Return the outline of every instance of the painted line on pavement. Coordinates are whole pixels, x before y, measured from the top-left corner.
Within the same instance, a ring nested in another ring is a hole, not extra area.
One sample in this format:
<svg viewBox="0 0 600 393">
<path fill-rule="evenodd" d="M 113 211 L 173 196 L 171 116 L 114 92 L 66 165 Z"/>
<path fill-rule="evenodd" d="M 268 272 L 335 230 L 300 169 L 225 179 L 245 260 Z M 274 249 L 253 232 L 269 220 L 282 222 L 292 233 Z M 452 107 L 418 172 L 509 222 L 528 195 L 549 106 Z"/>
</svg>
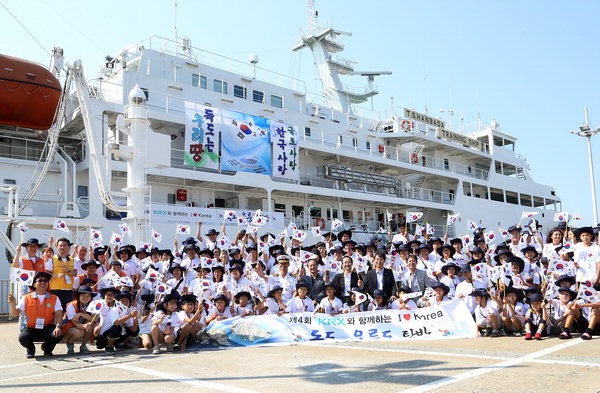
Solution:
<svg viewBox="0 0 600 393">
<path fill-rule="evenodd" d="M 549 354 L 558 351 L 568 348 L 581 343 L 583 340 L 576 340 L 560 344 L 538 351 L 516 358 L 507 360 L 493 365 L 486 366 L 450 377 L 445 378 L 412 388 L 401 391 L 400 393 L 418 393 L 427 392 L 441 387 L 459 382 L 468 379 L 497 371 L 522 363 L 527 363 L 538 358 Z"/>
</svg>

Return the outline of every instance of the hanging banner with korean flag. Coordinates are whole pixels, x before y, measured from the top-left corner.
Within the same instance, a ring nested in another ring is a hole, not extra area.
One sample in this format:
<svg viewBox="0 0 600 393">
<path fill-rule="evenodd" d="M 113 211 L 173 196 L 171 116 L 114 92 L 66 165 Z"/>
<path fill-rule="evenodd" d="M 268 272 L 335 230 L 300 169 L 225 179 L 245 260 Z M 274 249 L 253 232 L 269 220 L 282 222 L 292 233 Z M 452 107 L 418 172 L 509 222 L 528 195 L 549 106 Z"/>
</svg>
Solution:
<svg viewBox="0 0 600 393">
<path fill-rule="evenodd" d="M 11 282 L 14 283 L 32 286 L 33 284 L 33 279 L 35 275 L 35 271 L 28 270 L 16 268 L 11 268 L 10 277 Z"/>
<path fill-rule="evenodd" d="M 272 121 L 270 123 L 270 132 L 273 148 L 272 159 L 273 177 L 295 180 L 299 180 L 298 137 L 298 126 Z"/>
<path fill-rule="evenodd" d="M 406 222 L 409 223 L 415 222 L 420 219 L 423 215 L 423 212 L 408 212 L 407 210 L 406 215 Z"/>
<path fill-rule="evenodd" d="M 220 124 L 221 132 L 221 170 L 257 173 L 271 175 L 270 120 L 263 118 L 229 110 L 221 110 L 221 115 L 222 123 Z"/>
<path fill-rule="evenodd" d="M 221 113 L 219 109 L 206 106 L 185 101 L 185 117 L 186 119 L 183 163 L 186 165 L 212 169 L 218 169 L 219 163 L 219 133 L 221 126 Z"/>
</svg>

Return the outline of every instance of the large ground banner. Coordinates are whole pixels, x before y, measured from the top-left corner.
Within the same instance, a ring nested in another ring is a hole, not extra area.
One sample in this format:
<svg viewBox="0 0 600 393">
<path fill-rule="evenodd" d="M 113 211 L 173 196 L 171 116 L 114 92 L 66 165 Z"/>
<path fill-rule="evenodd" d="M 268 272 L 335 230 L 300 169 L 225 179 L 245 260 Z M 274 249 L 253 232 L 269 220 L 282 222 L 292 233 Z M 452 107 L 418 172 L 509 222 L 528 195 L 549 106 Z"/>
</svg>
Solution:
<svg viewBox="0 0 600 393">
<path fill-rule="evenodd" d="M 212 169 L 218 169 L 219 165 L 219 126 L 221 122 L 220 117 L 220 110 L 191 102 L 185 101 L 185 116 L 186 120 L 185 129 L 184 154 L 184 164 L 186 165 Z"/>
<path fill-rule="evenodd" d="M 221 128 L 221 170 L 235 171 L 257 173 L 271 175 L 270 121 L 268 119 L 228 110 L 221 110 L 222 121 Z"/>
<path fill-rule="evenodd" d="M 466 305 L 459 298 L 437 306 L 422 308 L 414 311 L 398 310 L 390 310 L 343 314 L 332 316 L 325 314 L 304 313 L 284 314 L 280 317 L 268 315 L 232 318 L 211 323 L 205 332 L 205 337 L 221 345 L 238 345 L 242 346 L 265 345 L 284 345 L 328 341 L 388 341 L 442 339 L 475 338 L 477 333 L 476 325 Z"/>
</svg>

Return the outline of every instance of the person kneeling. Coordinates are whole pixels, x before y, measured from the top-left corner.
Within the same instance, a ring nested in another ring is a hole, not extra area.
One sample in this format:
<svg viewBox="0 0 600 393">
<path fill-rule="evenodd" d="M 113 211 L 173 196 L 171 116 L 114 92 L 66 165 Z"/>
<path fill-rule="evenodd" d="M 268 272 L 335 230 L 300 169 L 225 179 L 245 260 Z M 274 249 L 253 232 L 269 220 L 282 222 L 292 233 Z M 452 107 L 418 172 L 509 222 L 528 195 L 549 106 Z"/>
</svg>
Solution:
<svg viewBox="0 0 600 393">
<path fill-rule="evenodd" d="M 166 345 L 168 351 L 172 351 L 173 347 L 181 322 L 181 321 L 177 312 L 177 300 L 180 295 L 171 293 L 165 296 L 162 302 L 157 305 L 157 312 L 154 313 L 151 332 L 154 345 L 152 353 L 155 354 L 160 354 L 160 344 L 164 342 Z"/>
<path fill-rule="evenodd" d="M 75 342 L 81 341 L 80 353 L 84 355 L 90 354 L 92 352 L 87 348 L 87 344 L 92 336 L 97 320 L 91 315 L 86 310 L 93 297 L 97 296 L 88 285 L 81 285 L 74 293 L 75 300 L 67 304 L 66 310 L 61 329 L 67 348 L 67 354 L 75 354 L 74 347 Z"/>
<path fill-rule="evenodd" d="M 475 297 L 477 305 L 474 312 L 477 326 L 479 330 L 483 332 L 482 336 L 498 337 L 500 334 L 498 330 L 501 326 L 501 318 L 498 310 L 498 306 L 496 302 L 490 299 L 490 294 L 483 288 L 478 288 L 469 295 Z"/>
</svg>

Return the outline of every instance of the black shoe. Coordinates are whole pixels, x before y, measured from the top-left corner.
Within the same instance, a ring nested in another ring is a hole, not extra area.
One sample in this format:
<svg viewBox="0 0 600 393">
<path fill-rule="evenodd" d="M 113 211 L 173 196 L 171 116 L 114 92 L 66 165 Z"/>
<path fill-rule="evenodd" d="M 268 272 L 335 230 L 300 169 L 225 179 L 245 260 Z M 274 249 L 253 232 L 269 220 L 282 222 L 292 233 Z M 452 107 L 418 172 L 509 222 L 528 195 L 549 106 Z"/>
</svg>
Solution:
<svg viewBox="0 0 600 393">
<path fill-rule="evenodd" d="M 173 351 L 180 351 L 181 349 L 181 344 L 179 343 L 177 343 L 173 345 Z"/>
<path fill-rule="evenodd" d="M 35 357 L 35 353 L 27 352 L 26 357 L 28 359 L 34 358 Z"/>
<path fill-rule="evenodd" d="M 52 357 L 53 355 L 53 353 L 51 352 L 46 352 L 45 350 L 44 355 L 44 357 Z"/>
<path fill-rule="evenodd" d="M 108 354 L 114 354 L 116 352 L 114 347 L 112 346 L 106 346 L 105 348 L 105 352 Z"/>
</svg>

